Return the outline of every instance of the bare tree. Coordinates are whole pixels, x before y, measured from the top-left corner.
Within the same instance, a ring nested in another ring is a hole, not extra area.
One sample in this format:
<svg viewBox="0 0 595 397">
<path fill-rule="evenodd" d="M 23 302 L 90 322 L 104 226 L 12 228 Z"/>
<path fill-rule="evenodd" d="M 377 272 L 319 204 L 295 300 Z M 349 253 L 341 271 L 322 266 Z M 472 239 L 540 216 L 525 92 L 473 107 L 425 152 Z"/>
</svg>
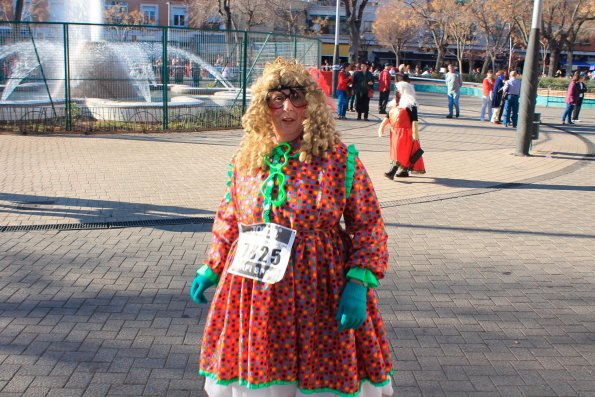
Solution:
<svg viewBox="0 0 595 397">
<path fill-rule="evenodd" d="M 104 11 L 104 22 L 111 25 L 105 28 L 114 33 L 113 38 L 122 41 L 128 41 L 128 37 L 134 28 L 129 25 L 142 25 L 145 21 L 144 16 L 140 11 L 136 10 L 129 12 L 118 6 L 113 6 Z"/>
<path fill-rule="evenodd" d="M 376 19 L 372 26 L 372 31 L 376 37 L 379 43 L 388 48 L 395 54 L 396 61 L 396 65 L 400 64 L 401 53 L 407 43 L 419 35 L 419 26 L 416 22 L 412 10 L 399 0 L 391 0 L 390 2 L 376 10 Z"/>
<path fill-rule="evenodd" d="M 454 1 L 444 0 L 412 0 L 409 5 L 415 13 L 423 22 L 428 32 L 431 37 L 437 53 L 436 66 L 437 71 L 442 65 L 448 44 L 449 34 L 449 16 L 445 11 L 454 4 Z"/>
<path fill-rule="evenodd" d="M 499 7 L 493 7 L 493 5 L 482 0 L 472 0 L 469 4 L 472 10 L 473 21 L 483 37 L 485 42 L 485 55 L 482 70 L 482 74 L 486 73 L 491 62 L 492 69 L 496 70 L 496 62 L 497 56 L 503 53 L 504 48 L 510 29 L 507 20 L 507 13 Z"/>
<path fill-rule="evenodd" d="M 187 7 L 189 11 L 189 26 L 194 27 L 204 27 L 210 19 L 218 15 L 216 4 L 216 1 L 212 0 L 202 0 L 198 1 L 194 0 L 187 0 Z"/>
<path fill-rule="evenodd" d="M 464 55 L 468 49 L 474 36 L 473 31 L 474 24 L 472 16 L 473 10 L 469 4 L 461 2 L 462 3 L 456 3 L 445 9 L 444 12 L 447 16 L 447 25 L 450 36 L 455 45 L 455 50 L 454 55 L 456 56 L 459 66 L 459 71 L 463 74 L 463 59 Z M 471 64 L 469 66 L 471 69 Z"/>
<path fill-rule="evenodd" d="M 265 0 L 242 0 L 236 2 L 236 8 L 238 17 L 238 21 L 237 25 L 246 30 L 250 31 L 253 27 L 265 25 L 269 25 L 270 27 L 271 18 L 273 14 L 271 10 L 269 1 Z"/>
<path fill-rule="evenodd" d="M 217 0 L 218 12 L 225 24 L 225 29 L 229 31 L 236 28 L 232 15 L 232 10 L 231 8 L 232 0 Z"/>
<path fill-rule="evenodd" d="M 572 9 L 572 23 L 569 24 L 568 33 L 566 37 L 565 45 L 567 52 L 567 58 L 566 71 L 567 75 L 571 75 L 573 66 L 574 47 L 581 37 L 588 37 L 588 35 L 583 28 L 588 27 L 593 28 L 595 25 L 595 4 L 592 0 L 587 2 L 577 2 Z"/>
<path fill-rule="evenodd" d="M 303 34 L 307 32 L 306 26 L 306 5 L 303 3 L 296 3 L 292 1 L 282 0 L 270 0 L 270 7 L 275 16 L 274 26 L 284 26 L 286 33 L 295 35 L 298 34 Z"/>
<path fill-rule="evenodd" d="M 585 23 L 590 23 L 595 20 L 595 5 L 592 1 L 586 0 L 544 0 L 543 9 L 542 25 L 541 30 L 543 35 L 548 41 L 551 51 L 548 75 L 553 76 L 557 67 L 562 50 L 566 48 L 568 52 L 567 61 L 567 73 L 572 72 L 573 45 Z"/>
<path fill-rule="evenodd" d="M 0 20 L 3 21 L 8 21 L 13 20 L 13 1 L 11 0 L 0 0 Z"/>
<path fill-rule="evenodd" d="M 368 0 L 343 0 L 345 9 L 347 26 L 349 27 L 350 44 L 349 53 L 351 62 L 359 62 L 358 55 L 360 45 L 360 34 L 362 19 L 365 8 L 368 3 Z"/>
</svg>

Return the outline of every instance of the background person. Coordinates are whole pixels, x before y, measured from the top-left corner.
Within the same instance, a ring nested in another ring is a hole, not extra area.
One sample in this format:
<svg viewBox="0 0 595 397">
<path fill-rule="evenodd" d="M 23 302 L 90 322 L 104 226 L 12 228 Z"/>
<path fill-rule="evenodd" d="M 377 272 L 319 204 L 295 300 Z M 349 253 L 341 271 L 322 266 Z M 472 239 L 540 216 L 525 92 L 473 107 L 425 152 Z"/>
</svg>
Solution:
<svg viewBox="0 0 595 397">
<path fill-rule="evenodd" d="M 521 81 L 516 78 L 516 72 L 511 70 L 508 81 L 504 85 L 503 91 L 506 97 L 505 101 L 504 110 L 504 126 L 508 127 L 510 123 L 516 129 L 518 118 L 519 102 L 521 87 Z"/>
<path fill-rule="evenodd" d="M 483 121 L 485 120 L 485 114 L 487 111 L 487 116 L 488 116 L 487 120 L 490 121 L 492 117 L 492 93 L 494 85 L 493 73 L 492 70 L 488 70 L 487 75 L 483 80 L 483 86 L 482 105 L 480 113 L 480 120 Z"/>
<path fill-rule="evenodd" d="M 386 125 L 390 124 L 391 129 L 390 134 L 390 155 L 392 167 L 385 175 L 388 179 L 393 179 L 393 177 L 409 177 L 409 170 L 418 173 L 425 173 L 425 165 L 421 156 L 412 164 L 411 159 L 415 152 L 420 149 L 418 127 L 417 104 L 414 88 L 410 83 L 402 81 L 396 84 L 396 90 L 399 94 L 398 99 L 393 100 L 388 106 L 389 110 L 388 116 L 381 124 L 378 130 L 378 135 L 382 136 Z"/>
<path fill-rule="evenodd" d="M 571 116 L 575 106 L 578 101 L 579 97 L 579 85 L 578 83 L 579 79 L 579 75 L 577 71 L 573 76 L 568 88 L 565 100 L 566 104 L 566 108 L 562 116 L 562 125 L 566 124 L 566 119 L 569 124 L 574 124 L 571 120 Z"/>
<path fill-rule="evenodd" d="M 374 78 L 372 73 L 370 71 L 371 65 L 367 64 L 362 64 L 361 70 L 355 73 L 353 77 L 353 84 L 356 98 L 355 101 L 355 108 L 358 115 L 356 120 L 361 120 L 363 114 L 364 121 L 368 121 L 369 107 L 369 103 L 373 93 Z"/>
<path fill-rule="evenodd" d="M 349 72 L 351 68 L 351 64 L 347 63 L 340 69 L 338 77 L 337 90 L 338 105 L 337 108 L 338 119 L 345 119 L 346 117 L 347 105 L 348 97 L 347 90 L 348 92 L 348 87 L 352 82 L 352 78 Z"/>
<path fill-rule="evenodd" d="M 449 112 L 447 118 L 453 118 L 453 107 L 456 112 L 455 117 L 459 118 L 460 112 L 459 102 L 460 96 L 460 90 L 463 84 L 462 80 L 460 76 L 455 70 L 454 65 L 448 65 L 448 72 L 445 76 L 445 81 L 447 88 L 448 106 Z"/>
<path fill-rule="evenodd" d="M 497 77 L 494 84 L 492 99 L 492 108 L 498 111 L 493 111 L 492 120 L 493 124 L 501 124 L 502 116 L 505 100 L 504 86 L 507 80 L 507 75 L 505 71 L 497 71 Z"/>
<path fill-rule="evenodd" d="M 355 90 L 353 86 L 353 77 L 356 71 L 360 69 L 360 65 L 356 63 L 354 67 L 352 64 L 352 67 L 349 73 L 350 73 L 351 77 L 351 81 L 348 85 L 348 110 L 352 112 L 355 112 L 354 106 L 355 100 Z"/>
<path fill-rule="evenodd" d="M 378 106 L 380 114 L 386 114 L 386 107 L 389 99 L 391 86 L 391 79 L 390 70 L 392 69 L 391 65 L 386 63 L 383 71 L 379 73 L 378 80 L 379 102 Z"/>
<path fill-rule="evenodd" d="M 251 88 L 252 102 L 242 119 L 245 134 L 232 161 L 231 179 L 226 197 L 221 203 L 215 218 L 211 248 L 191 287 L 190 294 L 194 301 L 205 303 L 204 290 L 213 285 L 217 287 L 206 321 L 201 348 L 199 373 L 206 377 L 205 389 L 210 396 L 276 397 L 345 395 L 363 397 L 392 396 L 391 375 L 393 369 L 388 341 L 373 289 L 387 269 L 387 237 L 378 202 L 369 177 L 354 148 L 347 148 L 341 141 L 325 96 L 303 65 L 279 58 L 266 66 L 263 74 Z M 260 249 L 273 239 L 277 243 L 282 239 L 290 246 L 278 251 Z M 257 234 L 249 241 L 243 235 L 246 231 L 275 230 L 277 233 Z M 280 277 L 273 283 L 262 278 L 272 267 Z M 256 269 L 243 276 L 236 273 Z M 347 230 L 341 228 L 342 216 Z"/>
<path fill-rule="evenodd" d="M 579 95 L 573 113 L 573 121 L 576 122 L 580 122 L 579 117 L 580 112 L 585 93 L 589 90 L 588 89 L 585 83 L 585 77 L 586 79 L 585 73 L 581 72 L 579 75 L 579 79 L 578 83 L 579 89 Z"/>
</svg>

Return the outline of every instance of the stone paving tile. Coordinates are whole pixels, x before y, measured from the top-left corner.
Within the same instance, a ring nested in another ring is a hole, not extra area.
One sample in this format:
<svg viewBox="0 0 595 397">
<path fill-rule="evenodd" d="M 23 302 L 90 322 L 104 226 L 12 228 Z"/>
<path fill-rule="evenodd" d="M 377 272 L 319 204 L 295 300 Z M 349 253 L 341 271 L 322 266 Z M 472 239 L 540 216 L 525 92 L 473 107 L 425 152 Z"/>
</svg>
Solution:
<svg viewBox="0 0 595 397">
<path fill-rule="evenodd" d="M 38 136 L 0 135 L 0 166 L 5 172 L 0 178 L 0 206 L 5 209 L 0 214 L 0 225 L 16 225 L 119 221 L 194 216 L 212 216 L 223 192 L 226 179 L 226 164 L 240 141 L 241 131 L 234 130 L 188 134 L 142 134 L 82 136 L 72 135 Z M 382 202 L 424 197 L 433 194 L 449 194 L 521 180 L 559 171 L 576 163 L 577 156 L 586 151 L 585 143 L 574 136 L 544 125 L 540 139 L 534 143 L 532 157 L 513 157 L 516 136 L 512 130 L 478 121 L 479 98 L 463 98 L 463 118 L 450 120 L 443 118 L 444 98 L 437 94 L 420 93 L 421 134 L 428 174 L 392 182 L 381 176 L 388 164 L 388 136 L 380 139 L 375 134 L 380 117 L 373 115 L 375 122 L 365 123 L 352 120 L 338 121 L 337 125 L 347 143 L 356 143 Z M 544 121 L 556 123 L 561 113 L 560 109 L 542 109 Z M 573 128 L 586 129 L 595 122 L 595 110 L 584 109 L 585 123 Z M 87 251 L 87 253 L 101 256 L 101 252 Z M 373 101 L 372 114 L 377 109 Z"/>
<path fill-rule="evenodd" d="M 400 396 L 595 396 L 594 363 L 595 235 L 592 224 L 595 214 L 592 182 L 595 178 L 593 163 L 582 159 L 584 166 L 571 169 L 567 174 L 479 195 L 385 207 L 383 212 L 389 235 L 390 268 L 377 291 L 394 357 L 396 394 Z M 141 395 L 204 396 L 204 380 L 197 376 L 198 347 L 207 309 L 191 302 L 186 294 L 199 260 L 205 254 L 210 240 L 209 225 L 161 226 L 156 227 L 73 231 L 43 231 L 0 233 L 0 395 L 80 396 Z M 153 216 L 211 216 L 225 180 L 216 173 L 240 136 L 234 131 L 224 134 L 182 134 L 170 136 L 52 137 L 39 147 L 40 137 L 0 136 L 0 167 L 16 166 L 1 151 L 8 147 L 31 159 L 25 197 L 16 197 L 20 174 L 0 177 L 1 196 L 4 221 L 43 223 Z M 375 138 L 373 122 L 363 128 L 356 122 L 341 123 L 346 140 L 356 141 L 383 201 L 458 191 L 562 170 L 575 161 L 585 144 L 575 136 L 550 130 L 537 150 L 565 153 L 527 159 L 504 156 L 514 139 L 506 129 L 480 126 L 472 118 L 474 101 L 464 101 L 463 120 L 446 121 L 437 115 L 442 98 L 428 96 L 421 115 L 429 120 L 424 131 L 431 174 L 397 183 L 383 179 L 385 143 Z M 60 172 L 41 166 L 41 152 L 76 151 L 79 155 Z M 14 201 L 37 196 L 62 197 L 60 205 L 40 211 L 16 209 Z M 178 157 L 188 168 L 138 169 L 148 154 L 155 157 L 154 167 Z M 106 171 L 94 149 L 100 139 L 115 167 Z M 219 163 L 204 167 L 204 149 L 217 156 Z M 169 179 L 153 196 L 154 180 Z M 70 173 L 74 179 L 60 177 L 56 186 L 49 182 L 53 177 Z M 207 181 L 201 194 L 197 194 L 195 181 Z M 466 134 L 447 137 L 459 126 Z M 92 183 L 103 178 L 111 181 L 108 185 Z M 555 111 L 544 116 L 552 121 L 558 116 Z M 122 167 L 136 171 L 121 176 Z M 131 181 L 137 181 L 141 189 L 131 189 Z M 131 145 L 137 150 L 128 157 Z M 472 154 L 461 162 L 463 153 Z"/>
</svg>

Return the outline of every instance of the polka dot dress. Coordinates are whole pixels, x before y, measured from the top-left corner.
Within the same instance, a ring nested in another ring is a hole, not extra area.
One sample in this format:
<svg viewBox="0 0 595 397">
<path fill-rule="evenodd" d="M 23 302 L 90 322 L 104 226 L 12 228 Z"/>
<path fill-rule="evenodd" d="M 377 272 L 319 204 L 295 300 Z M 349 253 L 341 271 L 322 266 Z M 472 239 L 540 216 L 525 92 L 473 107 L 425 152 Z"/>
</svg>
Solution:
<svg viewBox="0 0 595 397">
<path fill-rule="evenodd" d="M 306 164 L 293 157 L 285 167 L 287 203 L 270 211 L 270 221 L 297 230 L 290 262 L 284 278 L 276 284 L 267 284 L 227 273 L 227 268 L 233 260 L 238 234 L 238 223 L 249 224 L 262 222 L 262 202 L 261 185 L 268 175 L 266 171 L 253 176 L 236 173 L 232 175 L 230 202 L 222 201 L 213 228 L 213 243 L 205 263 L 221 277 L 208 315 L 201 348 L 200 373 L 208 377 L 208 383 L 216 396 L 231 396 L 228 386 L 237 386 L 264 393 L 265 388 L 292 385 L 298 394 L 327 393 L 350 396 L 360 395 L 364 388 L 390 390 L 391 358 L 383 323 L 373 291 L 369 289 L 367 299 L 367 318 L 363 326 L 356 330 L 339 331 L 335 318 L 348 270 L 354 267 L 370 269 L 380 280 L 386 270 L 388 257 L 387 238 L 377 199 L 370 180 L 361 162 L 357 157 L 352 191 L 349 198 L 345 198 L 345 176 L 347 161 L 347 148 L 341 143 L 335 152 Z M 351 237 L 351 244 L 339 224 L 343 214 L 347 232 Z"/>
</svg>

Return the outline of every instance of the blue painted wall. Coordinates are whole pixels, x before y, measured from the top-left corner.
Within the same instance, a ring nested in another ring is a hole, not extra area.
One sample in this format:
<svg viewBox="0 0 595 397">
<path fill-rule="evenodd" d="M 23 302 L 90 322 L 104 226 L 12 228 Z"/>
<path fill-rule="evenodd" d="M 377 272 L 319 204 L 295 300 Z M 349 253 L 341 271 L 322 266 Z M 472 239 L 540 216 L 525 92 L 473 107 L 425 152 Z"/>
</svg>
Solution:
<svg viewBox="0 0 595 397">
<path fill-rule="evenodd" d="M 542 106 L 561 107 L 565 107 L 565 97 L 559 97 L 537 96 L 537 105 Z M 413 82 L 416 92 L 423 92 L 442 93 L 446 95 L 446 86 L 438 84 L 422 84 Z M 482 97 L 482 88 L 468 87 L 463 86 L 461 89 L 461 95 L 468 96 L 473 96 Z M 582 107 L 585 108 L 595 109 L 595 99 L 589 98 L 583 100 Z"/>
</svg>

